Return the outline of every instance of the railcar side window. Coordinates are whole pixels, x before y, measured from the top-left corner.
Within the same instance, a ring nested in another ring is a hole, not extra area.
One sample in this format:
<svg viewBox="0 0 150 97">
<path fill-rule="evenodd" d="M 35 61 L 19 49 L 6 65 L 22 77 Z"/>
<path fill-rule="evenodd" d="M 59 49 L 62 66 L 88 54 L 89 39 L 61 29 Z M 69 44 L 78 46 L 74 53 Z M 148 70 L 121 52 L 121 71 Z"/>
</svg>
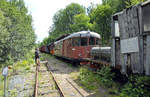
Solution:
<svg viewBox="0 0 150 97">
<path fill-rule="evenodd" d="M 80 46 L 80 38 L 73 38 L 72 41 L 72 46 Z"/>
<path fill-rule="evenodd" d="M 100 39 L 96 38 L 96 45 L 100 45 Z"/>
<path fill-rule="evenodd" d="M 81 46 L 87 46 L 88 38 L 81 38 Z"/>
<path fill-rule="evenodd" d="M 95 45 L 95 38 L 94 37 L 90 37 L 89 40 L 89 45 Z"/>
</svg>

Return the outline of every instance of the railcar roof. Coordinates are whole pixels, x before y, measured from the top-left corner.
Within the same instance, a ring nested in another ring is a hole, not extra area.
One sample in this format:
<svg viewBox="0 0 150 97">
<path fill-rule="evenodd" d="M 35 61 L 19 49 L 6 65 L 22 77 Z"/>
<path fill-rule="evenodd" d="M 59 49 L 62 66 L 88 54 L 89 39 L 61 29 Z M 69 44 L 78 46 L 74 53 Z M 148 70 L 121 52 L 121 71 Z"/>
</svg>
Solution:
<svg viewBox="0 0 150 97">
<path fill-rule="evenodd" d="M 95 32 L 85 31 L 80 31 L 82 32 L 77 32 L 72 34 L 65 38 L 66 39 L 76 37 L 95 37 L 100 39 L 101 38 L 99 34 Z"/>
<path fill-rule="evenodd" d="M 92 37 L 99 38 L 100 40 L 101 37 L 98 33 L 89 31 L 80 31 L 82 32 L 78 32 L 71 34 L 63 39 L 60 40 L 55 42 L 56 45 L 57 43 L 70 38 L 77 37 Z"/>
</svg>

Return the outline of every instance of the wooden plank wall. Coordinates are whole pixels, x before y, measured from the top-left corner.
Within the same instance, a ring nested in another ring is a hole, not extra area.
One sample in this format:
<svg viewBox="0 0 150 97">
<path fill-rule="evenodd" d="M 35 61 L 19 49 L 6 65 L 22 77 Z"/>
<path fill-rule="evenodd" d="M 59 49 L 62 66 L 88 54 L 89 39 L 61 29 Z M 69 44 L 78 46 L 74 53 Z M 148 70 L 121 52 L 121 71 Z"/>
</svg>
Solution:
<svg viewBox="0 0 150 97">
<path fill-rule="evenodd" d="M 112 62 L 111 66 L 114 67 L 115 67 L 115 57 L 116 59 L 115 54 L 115 39 L 113 37 L 112 42 L 112 47 L 111 60 Z"/>
<path fill-rule="evenodd" d="M 150 75 L 150 35 L 147 35 L 146 44 L 147 44 L 146 49 L 146 60 L 145 64 L 146 62 L 145 66 L 145 70 L 146 72 L 145 71 L 146 75 Z"/>
<path fill-rule="evenodd" d="M 136 6 L 132 7 L 123 11 L 123 14 L 120 14 L 118 18 L 119 20 L 120 34 L 120 38 L 122 39 L 126 39 L 138 36 L 139 34 L 139 30 L 140 32 L 139 27 L 139 21 L 138 17 L 139 19 L 138 14 L 138 8 L 139 7 Z"/>
<path fill-rule="evenodd" d="M 140 6 L 134 6 L 132 7 L 127 9 L 123 11 L 123 14 L 120 14 L 118 17 L 119 21 L 120 33 L 120 40 L 127 39 L 135 37 L 139 37 L 140 36 L 140 28 L 139 30 L 140 26 L 139 23 L 138 8 Z M 127 67 L 130 67 L 131 65 L 132 72 L 135 73 L 142 73 L 143 71 L 143 64 L 141 64 L 140 51 L 138 52 L 129 53 L 128 57 L 127 54 L 121 54 L 121 63 L 122 71 L 125 72 L 127 71 Z M 140 40 L 139 38 L 137 39 Z M 140 41 L 139 42 L 140 44 Z"/>
<path fill-rule="evenodd" d="M 134 6 L 124 10 L 120 13 L 115 14 L 115 17 L 118 17 L 119 28 L 120 32 L 120 40 L 116 41 L 115 32 L 114 21 L 112 17 L 112 39 L 113 37 L 112 44 L 112 66 L 114 66 L 114 67 L 118 64 L 122 65 L 121 66 L 121 71 L 126 73 L 128 71 L 128 67 L 131 67 L 133 73 L 142 73 L 148 75 L 150 75 L 150 31 L 148 31 L 144 32 L 144 23 L 143 18 L 149 16 L 145 16 L 146 14 L 142 13 L 145 11 L 144 6 L 140 4 L 135 6 Z M 139 48 L 138 52 L 131 52 L 131 53 L 127 51 L 129 53 L 121 53 L 120 46 L 120 41 L 126 39 L 134 38 L 135 37 L 139 38 L 137 39 Z M 150 7 L 147 7 L 146 11 L 147 9 L 148 11 Z M 145 5 L 148 6 L 149 6 L 150 4 L 149 2 L 149 5 Z"/>
</svg>

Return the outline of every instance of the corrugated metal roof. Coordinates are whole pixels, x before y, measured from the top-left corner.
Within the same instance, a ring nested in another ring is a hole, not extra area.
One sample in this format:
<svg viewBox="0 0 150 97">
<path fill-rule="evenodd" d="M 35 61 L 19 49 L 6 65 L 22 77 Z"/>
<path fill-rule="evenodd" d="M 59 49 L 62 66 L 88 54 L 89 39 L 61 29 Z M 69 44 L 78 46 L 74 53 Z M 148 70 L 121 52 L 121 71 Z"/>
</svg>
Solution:
<svg viewBox="0 0 150 97">
<path fill-rule="evenodd" d="M 144 2 L 140 5 L 144 6 L 148 4 L 150 4 L 150 0 L 148 0 Z"/>
</svg>

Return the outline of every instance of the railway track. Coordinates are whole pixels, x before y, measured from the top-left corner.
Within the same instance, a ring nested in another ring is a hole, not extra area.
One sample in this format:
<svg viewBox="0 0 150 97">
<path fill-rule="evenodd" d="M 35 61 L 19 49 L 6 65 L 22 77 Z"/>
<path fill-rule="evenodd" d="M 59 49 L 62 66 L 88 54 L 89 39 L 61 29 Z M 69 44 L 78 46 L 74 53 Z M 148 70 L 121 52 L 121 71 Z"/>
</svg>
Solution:
<svg viewBox="0 0 150 97">
<path fill-rule="evenodd" d="M 47 70 L 46 63 L 47 62 L 41 62 L 41 65 L 40 66 L 36 66 L 36 73 L 35 80 L 36 78 L 35 83 L 34 97 L 64 97 L 57 84 L 54 78 L 51 74 L 49 70 Z"/>
<path fill-rule="evenodd" d="M 37 65 L 36 69 L 36 73 L 35 90 L 35 97 L 86 97 L 87 94 L 83 91 L 81 91 L 83 90 L 78 88 L 81 88 L 77 86 L 73 81 L 69 79 L 65 76 L 64 75 L 64 74 L 56 70 L 54 70 L 49 66 L 51 65 L 47 63 L 49 62 L 42 62 L 39 68 Z"/>
</svg>

